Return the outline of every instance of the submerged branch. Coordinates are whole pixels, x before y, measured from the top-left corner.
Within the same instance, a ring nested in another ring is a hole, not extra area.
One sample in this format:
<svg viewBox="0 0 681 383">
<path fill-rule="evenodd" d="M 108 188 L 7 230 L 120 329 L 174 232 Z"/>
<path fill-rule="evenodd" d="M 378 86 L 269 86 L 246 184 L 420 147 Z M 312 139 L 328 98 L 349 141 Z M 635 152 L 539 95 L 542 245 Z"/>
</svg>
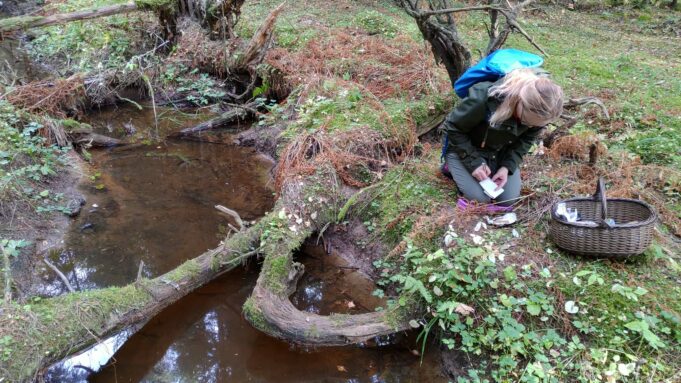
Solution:
<svg viewBox="0 0 681 383">
<path fill-rule="evenodd" d="M 42 260 L 44 261 L 44 263 L 53 271 L 57 274 L 57 275 L 62 281 L 68 290 L 73 293 L 75 290 L 70 283 L 67 277 L 53 264 L 46 258 Z"/>
</svg>

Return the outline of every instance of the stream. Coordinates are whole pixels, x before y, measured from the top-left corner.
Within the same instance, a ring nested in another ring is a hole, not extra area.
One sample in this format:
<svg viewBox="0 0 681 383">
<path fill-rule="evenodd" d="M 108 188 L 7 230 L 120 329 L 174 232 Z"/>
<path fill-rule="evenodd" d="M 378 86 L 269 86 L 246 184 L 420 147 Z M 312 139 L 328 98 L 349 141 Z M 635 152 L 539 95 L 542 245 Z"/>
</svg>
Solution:
<svg viewBox="0 0 681 383">
<path fill-rule="evenodd" d="M 63 250 L 52 255 L 52 260 L 77 290 L 126 285 L 135 280 L 139 271 L 146 277 L 155 277 L 216 246 L 227 235 L 229 219 L 213 207 L 220 204 L 238 212 L 245 221 L 254 221 L 273 207 L 274 199 L 270 171 L 274 163 L 252 150 L 233 145 L 229 134 L 221 134 L 217 143 L 171 140 L 160 142 L 147 140 L 153 133 L 162 136 L 206 118 L 204 114 L 188 115 L 168 110 L 158 110 L 156 120 L 150 107 L 139 110 L 131 105 L 90 114 L 88 122 L 100 133 L 147 143 L 102 150 L 89 150 L 94 169 L 80 187 L 87 201 L 66 236 Z M 235 269 L 178 301 L 147 322 L 134 334 L 129 331 L 118 334 L 83 352 L 51 367 L 45 378 L 49 382 L 435 382 L 446 381 L 441 374 L 436 352 L 427 352 L 423 358 L 412 350 L 417 348 L 412 335 L 377 339 L 374 345 L 322 348 L 297 347 L 270 337 L 252 328 L 242 315 L 242 305 L 252 290 L 258 275 L 259 262 L 251 262 L 248 266 Z M 320 314 L 367 312 L 385 303 L 372 296 L 373 283 L 338 256 L 326 254 L 321 247 L 310 244 L 301 249 L 297 258 L 305 264 L 307 270 L 291 300 L 300 309 Z M 64 293 L 64 284 L 47 269 L 39 289 L 41 295 L 52 296 Z"/>
</svg>

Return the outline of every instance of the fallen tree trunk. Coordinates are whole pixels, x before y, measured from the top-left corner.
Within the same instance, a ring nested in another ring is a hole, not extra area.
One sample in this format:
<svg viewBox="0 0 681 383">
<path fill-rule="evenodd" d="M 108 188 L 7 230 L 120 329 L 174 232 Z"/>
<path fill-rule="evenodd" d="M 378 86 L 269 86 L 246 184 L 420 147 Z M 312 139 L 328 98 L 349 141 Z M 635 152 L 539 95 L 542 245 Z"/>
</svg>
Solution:
<svg viewBox="0 0 681 383">
<path fill-rule="evenodd" d="M 127 3 L 112 5 L 96 8 L 83 10 L 69 13 L 64 13 L 47 16 L 19 16 L 0 20 L 0 33 L 9 32 L 15 30 L 42 27 L 61 24 L 79 20 L 85 20 L 113 15 L 133 11 L 140 9 L 136 1 Z M 168 4 L 174 0 L 167 0 Z"/>
<path fill-rule="evenodd" d="M 43 300 L 31 305 L 31 311 L 16 303 L 7 303 L 0 308 L 3 314 L 0 318 L 0 339 L 8 339 L 11 345 L 5 349 L 9 357 L 0 359 L 0 375 L 9 381 L 16 382 L 33 381 L 42 369 L 67 356 L 82 350 L 108 336 L 147 320 L 166 307 L 202 285 L 239 265 L 247 258 L 258 253 L 254 249 L 261 235 L 263 225 L 275 218 L 266 216 L 261 222 L 248 230 L 236 234 L 219 247 L 188 261 L 171 271 L 153 279 L 143 279 L 125 286 L 72 293 Z"/>
<path fill-rule="evenodd" d="M 237 105 L 228 111 L 215 118 L 203 122 L 193 127 L 183 129 L 178 132 L 171 134 L 169 137 L 173 138 L 189 136 L 210 130 L 221 128 L 229 124 L 240 121 L 243 121 L 255 114 L 256 103 L 250 103 L 242 106 Z"/>
</svg>

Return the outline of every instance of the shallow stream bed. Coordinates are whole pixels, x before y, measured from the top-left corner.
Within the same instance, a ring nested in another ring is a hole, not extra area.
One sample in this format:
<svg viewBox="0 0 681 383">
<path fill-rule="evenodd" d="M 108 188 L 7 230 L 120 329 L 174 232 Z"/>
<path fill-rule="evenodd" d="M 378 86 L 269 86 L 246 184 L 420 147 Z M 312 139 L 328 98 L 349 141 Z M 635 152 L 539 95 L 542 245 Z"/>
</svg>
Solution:
<svg viewBox="0 0 681 383">
<path fill-rule="evenodd" d="M 93 174 L 81 187 L 88 200 L 66 237 L 63 251 L 52 258 L 77 290 L 127 284 L 134 281 L 143 261 L 142 274 L 147 277 L 157 276 L 217 245 L 225 235 L 230 220 L 215 209 L 217 203 L 236 210 L 244 220 L 254 221 L 274 205 L 270 173 L 273 163 L 252 150 L 233 145 L 171 140 L 151 145 L 139 145 L 92 152 Z M 244 320 L 241 307 L 253 288 L 258 274 L 258 262 L 251 262 L 249 266 L 228 273 L 177 302 L 150 320 L 133 335 L 122 333 L 85 352 L 52 367 L 47 377 L 52 382 L 422 382 L 443 382 L 434 351 L 422 359 L 411 351 L 416 347 L 413 339 L 380 339 L 377 346 L 309 349 L 293 346 L 260 333 Z M 374 285 L 340 257 L 327 255 L 319 247 L 307 246 L 298 255 L 306 266 L 306 273 L 292 299 L 300 309 L 322 314 L 367 312 L 383 303 L 370 295 Z M 140 126 L 150 113 L 127 108 L 101 116 L 99 130 L 122 131 L 134 121 Z M 64 293 L 63 282 L 46 270 L 40 290 L 44 296 Z"/>
</svg>

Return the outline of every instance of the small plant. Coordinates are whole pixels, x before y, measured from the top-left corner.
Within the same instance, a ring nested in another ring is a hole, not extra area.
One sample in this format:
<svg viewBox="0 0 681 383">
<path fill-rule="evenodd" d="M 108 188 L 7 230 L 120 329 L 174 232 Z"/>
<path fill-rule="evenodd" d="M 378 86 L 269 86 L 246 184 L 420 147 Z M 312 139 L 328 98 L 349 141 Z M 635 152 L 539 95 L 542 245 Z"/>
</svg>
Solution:
<svg viewBox="0 0 681 383">
<path fill-rule="evenodd" d="M 204 73 L 201 73 L 198 78 L 192 77 L 178 77 L 177 81 L 179 85 L 177 89 L 178 92 L 187 93 L 186 100 L 200 106 L 204 106 L 219 100 L 225 96 L 226 92 L 219 89 L 221 85 Z M 199 71 L 195 69 L 188 73 L 193 76 Z"/>
<path fill-rule="evenodd" d="M 489 248 L 473 246 L 456 237 L 456 244 L 446 250 L 425 251 L 408 240 L 400 261 L 375 261 L 374 266 L 381 271 L 381 280 L 374 295 L 381 297 L 389 294 L 389 305 L 406 305 L 414 301 L 419 301 L 426 315 L 409 321 L 412 327 L 422 329 L 418 339 L 424 348 L 429 335 L 437 333 L 443 346 L 473 355 L 477 361 L 467 370 L 467 376 L 458 378 L 456 383 L 473 382 L 564 382 L 607 382 L 638 378 L 644 370 L 665 369 L 654 353 L 668 347 L 667 340 L 681 337 L 678 317 L 671 313 L 651 314 L 648 309 L 634 312 L 606 312 L 590 307 L 587 298 L 580 302 L 570 301 L 558 305 L 554 293 L 546 287 L 558 283 L 569 283 L 579 296 L 591 294 L 602 289 L 639 305 L 647 292 L 643 287 L 631 287 L 615 282 L 598 269 L 583 269 L 571 275 L 554 276 L 548 269 L 536 270 L 530 265 L 498 264 L 500 259 L 489 255 Z M 580 334 L 588 334 L 596 339 L 602 337 L 607 327 L 615 332 L 603 341 L 584 343 L 579 336 L 565 334 L 558 325 L 566 318 L 573 318 L 571 323 Z"/>
<path fill-rule="evenodd" d="M 12 198 L 17 198 L 27 200 L 47 197 L 46 190 L 36 191 L 36 185 L 44 181 L 50 176 L 54 175 L 63 162 L 62 155 L 67 149 L 63 149 L 47 144 L 45 139 L 38 134 L 43 125 L 33 121 L 24 124 L 12 106 L 4 101 L 0 101 L 0 200 Z"/>
<path fill-rule="evenodd" d="M 395 37 L 397 33 L 397 28 L 392 20 L 387 16 L 375 10 L 367 10 L 369 11 L 362 12 L 357 16 L 356 20 L 359 25 L 370 34 L 379 34 L 391 38 Z"/>
</svg>

